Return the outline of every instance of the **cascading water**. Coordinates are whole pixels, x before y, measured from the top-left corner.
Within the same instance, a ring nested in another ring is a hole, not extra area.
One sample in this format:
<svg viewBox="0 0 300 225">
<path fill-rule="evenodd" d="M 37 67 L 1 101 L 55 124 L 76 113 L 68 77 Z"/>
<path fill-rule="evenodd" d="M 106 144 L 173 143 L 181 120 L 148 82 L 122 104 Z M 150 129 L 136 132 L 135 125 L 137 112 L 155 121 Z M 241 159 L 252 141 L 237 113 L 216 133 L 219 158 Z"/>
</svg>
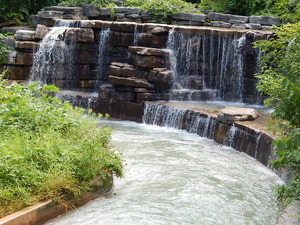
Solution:
<svg viewBox="0 0 300 225">
<path fill-rule="evenodd" d="M 226 135 L 226 137 L 224 141 L 224 145 L 231 147 L 233 147 L 234 140 L 237 132 L 237 127 L 234 125 L 232 125 L 228 131 Z"/>
<path fill-rule="evenodd" d="M 275 225 L 281 211 L 272 192 L 274 186 L 282 183 L 279 177 L 255 160 L 242 153 L 235 151 L 231 148 L 216 144 L 212 141 L 184 131 L 121 121 L 106 121 L 107 126 L 113 126 L 112 140 L 111 144 L 122 151 L 122 158 L 126 161 L 123 178 L 114 180 L 115 187 L 112 193 L 106 197 L 97 199 L 71 212 L 48 223 L 48 225 L 64 225 L 68 224 L 77 225 L 112 224 L 124 225 L 145 224 L 186 224 L 225 225 L 223 224 L 238 225 L 242 224 Z"/>
<path fill-rule="evenodd" d="M 57 92 L 55 97 L 64 101 L 69 101 L 72 106 L 74 107 L 78 107 L 83 108 L 87 110 L 93 108 L 94 104 L 96 104 L 97 103 L 98 93 L 83 92 L 77 91 L 63 90 L 61 90 Z"/>
<path fill-rule="evenodd" d="M 206 137 L 212 139 L 214 138 L 216 125 L 216 120 L 210 117 L 204 116 L 200 114 L 193 111 L 188 110 L 179 108 L 174 108 L 159 104 L 152 103 L 146 102 L 145 105 L 144 114 L 142 119 L 145 124 L 155 125 L 174 128 L 180 129 L 184 129 L 190 133 L 195 133 L 203 137 Z"/>
<path fill-rule="evenodd" d="M 262 133 L 260 133 L 256 140 L 255 149 L 254 158 L 257 158 L 258 153 L 258 149 L 260 141 L 261 141 Z"/>
<path fill-rule="evenodd" d="M 99 87 L 101 81 L 106 81 L 107 79 L 106 75 L 107 75 L 108 66 L 107 66 L 109 58 L 107 54 L 106 53 L 107 48 L 110 35 L 110 28 L 104 28 L 100 30 L 99 35 L 98 47 L 97 62 L 98 60 L 96 72 L 97 73 L 96 84 L 96 88 L 100 88 Z"/>
<path fill-rule="evenodd" d="M 142 119 L 144 124 L 156 125 L 174 128 L 182 129 L 183 123 L 182 123 L 186 110 L 178 108 L 170 108 L 163 105 L 150 103 L 146 102 L 145 105 L 144 114 Z"/>
<path fill-rule="evenodd" d="M 233 124 L 228 126 L 218 120 L 217 113 L 224 106 L 229 104 L 225 102 L 195 102 L 169 101 L 167 102 L 146 102 L 145 104 L 143 117 L 142 119 L 145 124 L 155 125 L 180 129 L 185 130 L 191 133 L 197 134 L 202 137 L 206 137 L 220 143 L 246 153 L 255 158 L 267 166 L 271 168 L 269 157 L 270 146 L 266 142 L 268 139 L 268 135 L 257 131 L 257 124 L 254 123 L 252 128 L 248 129 L 241 124 Z M 242 104 L 245 107 L 256 107 L 262 118 L 268 118 L 269 110 L 265 110 L 260 106 Z M 234 103 L 234 105 L 241 105 L 241 103 Z"/>
<path fill-rule="evenodd" d="M 29 81 L 38 81 L 47 84 L 55 84 L 61 87 L 68 89 L 73 87 L 77 85 L 78 80 L 74 77 L 73 70 L 73 51 L 74 45 L 73 41 L 64 41 L 66 30 L 72 27 L 78 27 L 78 21 L 57 21 L 54 26 L 45 36 L 41 42 L 38 50 L 35 54 L 32 67 L 30 73 Z"/>
<path fill-rule="evenodd" d="M 251 46 L 246 40 L 246 35 L 238 36 L 237 34 L 231 35 L 224 35 L 219 32 L 213 30 L 209 31 L 211 33 L 202 35 L 196 34 L 191 34 L 179 33 L 171 29 L 169 32 L 167 47 L 170 52 L 170 69 L 174 71 L 175 77 L 175 82 L 172 100 L 206 100 L 201 98 L 197 99 L 197 95 L 194 99 L 185 99 L 176 93 L 188 92 L 192 93 L 196 90 L 215 90 L 217 95 L 211 95 L 212 100 L 242 102 L 244 99 L 244 79 L 247 69 L 245 66 L 246 56 L 245 47 L 250 51 L 254 51 Z M 258 67 L 257 59 L 252 59 L 254 62 L 252 67 Z M 253 72 L 258 70 L 253 68 Z"/>
<path fill-rule="evenodd" d="M 139 31 L 138 33 L 138 28 L 137 24 L 135 24 L 134 31 L 134 39 L 133 44 L 134 46 L 138 46 L 138 35 Z"/>
</svg>

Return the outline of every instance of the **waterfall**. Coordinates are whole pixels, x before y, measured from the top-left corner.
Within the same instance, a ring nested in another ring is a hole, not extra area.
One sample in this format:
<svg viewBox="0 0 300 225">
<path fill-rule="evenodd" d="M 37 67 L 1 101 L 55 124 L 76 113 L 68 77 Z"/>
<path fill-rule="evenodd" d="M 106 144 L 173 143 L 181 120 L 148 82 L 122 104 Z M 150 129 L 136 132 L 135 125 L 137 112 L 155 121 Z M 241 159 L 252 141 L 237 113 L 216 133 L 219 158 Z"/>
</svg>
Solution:
<svg viewBox="0 0 300 225">
<path fill-rule="evenodd" d="M 77 79 L 74 77 L 73 58 L 74 45 L 73 41 L 65 41 L 64 39 L 66 30 L 71 27 L 78 27 L 78 21 L 57 21 L 54 26 L 45 36 L 41 42 L 38 50 L 35 54 L 32 67 L 30 73 L 29 81 L 38 81 L 47 84 L 54 84 L 68 89 L 72 87 L 76 86 Z"/>
<path fill-rule="evenodd" d="M 100 82 L 102 81 L 106 81 L 107 80 L 107 76 L 106 78 L 108 68 L 107 67 L 108 61 L 107 63 L 108 57 L 106 53 L 107 48 L 107 44 L 109 40 L 110 34 L 110 28 L 104 28 L 100 30 L 99 35 L 99 39 L 97 53 L 98 51 L 97 58 L 97 62 L 98 60 L 96 72 L 97 73 L 96 80 L 96 89 L 99 89 Z"/>
<path fill-rule="evenodd" d="M 138 28 L 137 24 L 135 24 L 134 31 L 134 39 L 133 44 L 134 46 L 138 46 Z"/>
<path fill-rule="evenodd" d="M 165 105 L 151 103 L 147 102 L 145 105 L 144 112 L 142 120 L 145 124 L 155 125 L 174 128 L 180 129 L 184 129 L 190 133 L 195 133 L 202 137 L 206 137 L 212 139 L 215 137 L 216 124 L 216 120 L 208 116 L 204 116 L 199 113 L 189 110 L 178 108 L 169 107 Z"/>
<path fill-rule="evenodd" d="M 146 103 L 145 105 L 144 114 L 142 119 L 144 123 L 152 125 L 155 125 L 167 127 L 182 129 L 182 127 L 183 123 L 182 123 L 184 115 L 186 110 L 178 108 L 171 108 L 163 105 L 157 104 Z"/>
<path fill-rule="evenodd" d="M 167 45 L 167 49 L 170 51 L 169 58 L 170 69 L 174 71 L 175 79 L 175 86 L 182 88 L 187 88 L 188 84 L 188 80 L 190 76 L 198 76 L 198 72 L 199 64 L 197 60 L 199 57 L 200 48 L 199 46 L 201 39 L 198 38 L 198 36 L 192 36 L 180 33 L 176 33 L 173 29 L 169 31 Z"/>
<path fill-rule="evenodd" d="M 245 66 L 246 56 L 245 48 L 250 49 L 254 54 L 255 50 L 252 50 L 251 43 L 247 39 L 247 35 L 240 36 L 236 35 L 224 35 L 219 32 L 209 30 L 210 34 L 191 34 L 179 33 L 171 29 L 168 36 L 167 47 L 170 53 L 169 62 L 170 69 L 174 71 L 175 81 L 174 89 L 190 91 L 188 92 L 216 90 L 216 98 L 212 100 L 243 102 L 244 96 L 244 78 L 247 72 Z M 254 70 L 259 66 L 256 59 L 252 58 Z M 172 99 L 175 100 L 184 100 L 175 94 Z M 194 99 L 198 101 L 203 99 Z"/>
<path fill-rule="evenodd" d="M 86 110 L 93 109 L 95 104 L 97 103 L 98 94 L 96 93 L 83 92 L 77 91 L 61 90 L 56 93 L 55 97 L 62 100 L 63 101 L 69 101 L 73 107 L 80 107 L 86 109 Z"/>
<path fill-rule="evenodd" d="M 262 133 L 259 133 L 258 137 L 256 138 L 255 149 L 254 158 L 257 158 L 259 145 L 262 137 Z"/>
<path fill-rule="evenodd" d="M 238 130 L 238 128 L 234 125 L 232 125 L 228 131 L 227 131 L 225 140 L 224 141 L 224 145 L 226 145 L 230 147 L 233 147 L 234 142 L 236 134 Z"/>
</svg>

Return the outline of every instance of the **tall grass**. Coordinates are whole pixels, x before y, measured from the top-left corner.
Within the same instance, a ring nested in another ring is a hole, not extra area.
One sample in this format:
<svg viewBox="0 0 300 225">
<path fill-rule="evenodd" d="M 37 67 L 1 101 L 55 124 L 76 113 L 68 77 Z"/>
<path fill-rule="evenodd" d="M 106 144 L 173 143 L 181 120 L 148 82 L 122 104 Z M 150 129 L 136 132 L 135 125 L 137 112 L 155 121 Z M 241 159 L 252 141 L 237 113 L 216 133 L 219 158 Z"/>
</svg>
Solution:
<svg viewBox="0 0 300 225">
<path fill-rule="evenodd" d="M 68 103 L 64 103 L 49 94 L 58 89 L 54 86 L 48 85 L 42 87 L 34 82 L 26 86 L 15 83 L 9 84 L 4 80 L 0 78 L 0 217 L 1 217 L 42 200 L 59 198 L 62 194 L 71 193 L 78 198 L 83 191 L 90 190 L 91 184 L 96 177 L 106 180 L 113 172 L 118 176 L 122 176 L 122 162 L 118 153 L 110 149 L 109 144 L 111 129 L 98 125 L 99 119 L 91 116 L 84 116 L 81 108 L 74 109 Z"/>
</svg>

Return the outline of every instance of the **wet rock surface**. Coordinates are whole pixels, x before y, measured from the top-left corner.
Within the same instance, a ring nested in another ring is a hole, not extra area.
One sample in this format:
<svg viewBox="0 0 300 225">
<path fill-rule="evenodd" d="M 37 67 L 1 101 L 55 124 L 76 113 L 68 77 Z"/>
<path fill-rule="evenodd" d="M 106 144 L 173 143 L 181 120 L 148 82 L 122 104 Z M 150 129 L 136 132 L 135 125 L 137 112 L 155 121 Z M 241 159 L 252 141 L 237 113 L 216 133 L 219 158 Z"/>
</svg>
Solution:
<svg viewBox="0 0 300 225">
<path fill-rule="evenodd" d="M 226 107 L 222 109 L 221 110 L 217 117 L 218 121 L 221 122 L 228 124 L 232 124 L 233 122 L 240 121 L 249 121 L 257 119 L 259 117 L 259 113 L 254 109 L 248 108 L 232 107 Z"/>
<path fill-rule="evenodd" d="M 14 35 L 15 39 L 25 41 L 34 41 L 35 39 L 35 31 L 27 30 L 17 30 L 15 34 Z"/>
</svg>

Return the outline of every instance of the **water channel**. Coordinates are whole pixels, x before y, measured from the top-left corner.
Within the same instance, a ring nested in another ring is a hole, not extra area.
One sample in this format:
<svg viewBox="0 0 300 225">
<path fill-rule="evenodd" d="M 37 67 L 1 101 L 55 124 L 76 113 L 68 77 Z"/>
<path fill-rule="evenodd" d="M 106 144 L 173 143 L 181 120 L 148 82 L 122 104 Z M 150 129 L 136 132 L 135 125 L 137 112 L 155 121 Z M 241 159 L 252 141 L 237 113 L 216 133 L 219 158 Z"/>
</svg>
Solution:
<svg viewBox="0 0 300 225">
<path fill-rule="evenodd" d="M 120 150 L 125 161 L 125 176 L 120 179 L 115 178 L 113 193 L 105 197 L 97 199 L 76 210 L 47 223 L 47 225 L 63 225 L 128 224 L 227 224 L 233 225 L 248 224 L 275 225 L 282 209 L 277 205 L 272 190 L 275 185 L 282 183 L 281 179 L 270 170 L 254 159 L 231 148 L 217 144 L 211 140 L 179 130 L 123 121 L 106 121 L 107 125 L 113 128 L 111 144 Z"/>
</svg>

